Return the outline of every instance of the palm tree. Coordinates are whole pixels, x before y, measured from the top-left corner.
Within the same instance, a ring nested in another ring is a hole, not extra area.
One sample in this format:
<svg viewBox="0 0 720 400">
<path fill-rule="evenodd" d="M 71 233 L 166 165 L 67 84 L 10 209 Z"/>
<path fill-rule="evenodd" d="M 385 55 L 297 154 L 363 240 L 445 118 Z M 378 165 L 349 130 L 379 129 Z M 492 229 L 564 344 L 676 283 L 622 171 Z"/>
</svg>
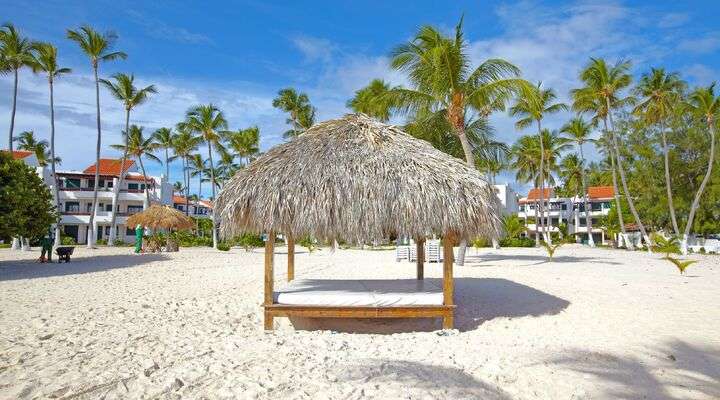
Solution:
<svg viewBox="0 0 720 400">
<path fill-rule="evenodd" d="M 578 154 L 574 153 L 570 153 L 562 158 L 559 165 L 559 176 L 562 180 L 565 191 L 573 196 L 579 196 L 582 192 L 584 188 L 583 181 L 584 171 L 584 167 Z"/>
<path fill-rule="evenodd" d="M 635 107 L 634 112 L 640 115 L 648 126 L 658 125 L 661 133 L 664 161 L 666 190 L 667 194 L 669 211 L 674 232 L 676 236 L 680 235 L 674 207 L 669 166 L 669 151 L 665 126 L 668 118 L 672 114 L 675 107 L 679 102 L 686 87 L 685 82 L 681 80 L 678 73 L 666 73 L 664 69 L 652 68 L 649 74 L 644 74 L 634 91 L 643 100 Z"/>
<path fill-rule="evenodd" d="M 481 118 L 487 118 L 492 112 L 504 109 L 505 104 L 511 95 L 530 86 L 527 82 L 519 78 L 519 69 L 506 61 L 498 59 L 486 60 L 473 70 L 469 69 L 470 59 L 466 51 L 466 43 L 463 37 L 461 19 L 455 29 L 455 37 L 447 37 L 436 28 L 431 26 L 422 26 L 413 40 L 397 47 L 392 54 L 391 67 L 406 73 L 413 88 L 393 88 L 389 94 L 389 100 L 401 114 L 426 115 L 434 114 L 447 120 L 461 145 L 466 163 L 470 168 L 475 168 L 475 158 L 466 131 L 469 113 L 477 112 Z M 463 239 L 456 263 L 463 266 L 466 243 Z"/>
<path fill-rule="evenodd" d="M 59 67 L 57 61 L 57 48 L 51 44 L 38 42 L 32 45 L 33 55 L 33 59 L 31 67 L 35 73 L 44 72 L 47 76 L 49 87 L 50 121 L 50 151 L 51 171 L 53 182 L 53 193 L 56 209 L 60 210 L 58 182 L 56 175 L 56 161 L 58 160 L 55 155 L 55 130 L 54 107 L 54 82 L 56 78 L 71 72 L 71 68 Z M 60 226 L 56 223 L 55 246 L 60 245 Z"/>
<path fill-rule="evenodd" d="M 259 152 L 259 128 L 256 126 L 236 131 L 231 131 L 225 132 L 228 146 L 230 150 L 234 151 L 239 158 L 241 166 L 249 164 L 251 158 Z"/>
<path fill-rule="evenodd" d="M 564 134 L 566 138 L 577 145 L 579 151 L 581 168 L 581 180 L 588 239 L 588 244 L 592 247 L 596 247 L 592 235 L 592 219 L 590 214 L 590 210 L 588 198 L 588 190 L 585 172 L 585 162 L 583 146 L 584 143 L 592 143 L 596 141 L 590 137 L 592 129 L 591 124 L 585 121 L 580 117 L 576 117 L 571 120 L 562 127 L 560 132 Z"/>
<path fill-rule="evenodd" d="M 347 102 L 346 106 L 355 112 L 359 113 L 363 113 L 375 118 L 383 122 L 387 122 L 390 118 L 391 114 L 392 104 L 389 94 L 392 89 L 390 84 L 381 79 L 374 79 L 367 86 L 356 91 L 354 97 Z"/>
<path fill-rule="evenodd" d="M 128 144 L 117 144 L 111 145 L 112 148 L 123 151 L 127 155 L 136 159 L 141 168 L 145 185 L 146 208 L 150 206 L 149 183 L 143 161 L 143 157 L 157 162 L 162 164 L 161 160 L 153 154 L 156 149 L 152 136 L 145 138 L 143 134 L 143 128 L 136 125 L 131 125 L 128 132 L 123 132 L 124 138 L 124 142 Z"/>
<path fill-rule="evenodd" d="M 526 90 L 517 98 L 515 103 L 510 109 L 510 116 L 521 118 L 515 124 L 517 129 L 525 129 L 533 123 L 537 125 L 541 154 L 546 153 L 543 147 L 542 132 L 542 120 L 545 116 L 568 109 L 564 103 L 554 103 L 557 97 L 555 93 L 552 89 L 541 89 L 541 83 L 540 83 L 532 90 Z M 540 225 L 540 229 L 545 229 L 544 235 L 544 240 L 551 244 L 551 238 L 547 228 L 547 224 L 542 220 L 546 218 L 544 212 L 545 203 L 544 196 L 545 182 L 544 169 L 544 157 L 541 157 L 539 168 L 541 172 L 540 181 L 539 217 Z M 547 220 L 550 218 L 548 213 Z"/>
<path fill-rule="evenodd" d="M 94 218 L 97 211 L 98 199 L 99 165 L 100 161 L 101 143 L 101 124 L 99 78 L 98 73 L 99 63 L 109 61 L 128 58 L 125 53 L 118 51 L 110 51 L 117 37 L 114 33 L 110 32 L 102 34 L 96 31 L 88 25 L 84 25 L 77 30 L 67 30 L 67 37 L 78 44 L 81 49 L 90 59 L 94 74 L 96 98 L 96 119 L 97 129 L 96 152 L 96 165 L 94 181 L 95 182 L 93 194 L 93 207 L 88 227 L 88 236 L 87 247 L 92 249 L 95 238 L 94 233 Z M 121 175 L 125 171 L 120 171 Z M 114 232 L 114 226 L 111 232 Z"/>
<path fill-rule="evenodd" d="M 169 181 L 170 180 L 169 169 L 170 159 L 169 155 L 169 151 L 173 146 L 172 140 L 174 135 L 171 128 L 162 127 L 157 129 L 153 134 L 152 137 L 157 148 L 159 149 L 163 149 L 165 154 L 166 179 Z"/>
<path fill-rule="evenodd" d="M 693 91 L 688 97 L 687 107 L 694 117 L 700 120 L 706 124 L 710 138 L 710 145 L 707 170 L 705 175 L 694 197 L 683 234 L 681 249 L 683 254 L 687 254 L 688 238 L 693 225 L 693 220 L 703 193 L 708 182 L 712 174 L 715 154 L 715 127 L 720 117 L 720 97 L 715 92 L 715 82 L 706 88 L 699 88 Z"/>
<path fill-rule="evenodd" d="M 239 164 L 235 162 L 236 155 L 226 150 L 219 151 L 220 159 L 217 166 L 216 171 L 216 178 L 218 189 L 222 186 L 226 180 L 233 176 L 236 171 L 240 168 Z"/>
<path fill-rule="evenodd" d="M 215 169 L 212 156 L 213 150 L 213 146 L 220 147 L 220 132 L 227 130 L 227 122 L 222 112 L 212 104 L 197 106 L 187 112 L 186 121 L 182 123 L 190 130 L 199 133 L 203 141 L 207 144 L 208 148 L 209 166 L 211 174 L 211 185 L 213 200 L 216 196 L 216 182 L 214 173 Z M 215 224 L 214 214 L 211 219 L 213 226 L 213 247 L 217 249 L 217 232 Z"/>
<path fill-rule="evenodd" d="M 189 173 L 191 177 L 198 177 L 198 196 L 202 197 L 202 183 L 204 179 L 204 176 L 209 175 L 209 173 L 206 160 L 202 158 L 201 154 L 194 154 L 188 157 L 188 167 Z"/>
<path fill-rule="evenodd" d="M 284 138 L 292 138 L 300 135 L 314 124 L 315 112 L 315 108 L 310 104 L 309 97 L 304 93 L 299 93 L 293 88 L 286 88 L 279 91 L 277 97 L 273 100 L 272 105 L 282 111 L 289 113 L 290 117 L 285 121 L 293 127 L 284 133 Z"/>
<path fill-rule="evenodd" d="M 580 79 L 586 86 L 570 91 L 573 98 L 573 108 L 579 112 L 589 112 L 594 113 L 594 121 L 602 119 L 606 130 L 609 128 L 611 142 L 624 193 L 634 219 L 647 245 L 647 249 L 651 253 L 652 241 L 641 220 L 629 191 L 621 153 L 612 115 L 613 110 L 635 102 L 631 97 L 621 98 L 619 92 L 631 84 L 632 77 L 628 72 L 630 66 L 630 61 L 619 60 L 615 65 L 609 65 L 602 59 L 591 58 L 590 62 L 580 75 Z"/>
<path fill-rule="evenodd" d="M 191 131 L 184 129 L 181 126 L 176 129 L 178 133 L 174 135 L 171 142 L 174 155 L 171 159 L 177 158 L 181 158 L 183 165 L 183 174 L 185 194 L 185 209 L 186 215 L 189 215 L 189 202 L 190 176 L 189 159 L 192 153 L 197 150 L 198 145 L 200 144 L 201 138 L 193 135 Z"/>
<path fill-rule="evenodd" d="M 8 142 L 8 148 L 11 153 L 13 149 L 13 138 L 17 99 L 19 70 L 27 66 L 32 66 L 34 59 L 32 51 L 33 46 L 33 42 L 21 35 L 14 25 L 7 23 L 0 28 L 0 53 L 2 56 L 2 69 L 13 73 L 14 77 L 14 84 Z"/>
<path fill-rule="evenodd" d="M 173 191 L 176 193 L 182 193 L 185 191 L 185 187 L 183 183 L 184 182 L 176 181 L 173 185 Z"/>
<path fill-rule="evenodd" d="M 112 76 L 115 82 L 103 79 L 100 79 L 100 83 L 107 88 L 113 97 L 122 102 L 125 109 L 125 132 L 129 132 L 130 122 L 130 112 L 136 107 L 146 102 L 151 94 L 157 93 L 153 84 L 140 89 L 136 88 L 134 84 L 134 75 L 130 75 L 119 73 Z M 113 208 L 111 213 L 110 234 L 108 245 L 113 247 L 116 237 L 116 225 L 117 207 L 120 191 L 123 184 L 125 169 L 125 162 L 128 156 L 126 151 L 121 158 L 120 173 L 116 187 L 113 193 Z M 129 149 L 127 141 L 124 148 Z M 128 135 L 124 135 L 125 139 L 129 139 Z"/>
</svg>

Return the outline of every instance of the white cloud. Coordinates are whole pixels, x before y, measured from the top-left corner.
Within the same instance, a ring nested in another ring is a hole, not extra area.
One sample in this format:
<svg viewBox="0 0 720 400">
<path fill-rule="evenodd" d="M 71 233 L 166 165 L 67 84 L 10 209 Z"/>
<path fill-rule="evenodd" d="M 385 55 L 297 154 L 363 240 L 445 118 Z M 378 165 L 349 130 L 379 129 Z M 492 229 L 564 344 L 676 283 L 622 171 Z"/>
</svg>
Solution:
<svg viewBox="0 0 720 400">
<path fill-rule="evenodd" d="M 681 26 L 686 24 L 690 20 L 690 16 L 686 13 L 668 13 L 660 18 L 658 22 L 658 27 L 663 28 L 673 28 Z"/>
<path fill-rule="evenodd" d="M 678 46 L 679 50 L 701 54 L 711 53 L 719 49 L 720 49 L 720 33 L 714 32 L 698 38 L 682 40 Z"/>
<path fill-rule="evenodd" d="M 135 10 L 128 10 L 127 13 L 132 19 L 135 22 L 142 27 L 149 36 L 159 39 L 183 43 L 196 44 L 215 44 L 210 38 L 202 34 L 191 32 L 185 28 L 172 26 L 159 19 L 151 18 Z"/>
<path fill-rule="evenodd" d="M 320 61 L 327 62 L 331 60 L 332 55 L 336 48 L 332 42 L 326 39 L 314 37 L 306 35 L 297 35 L 290 39 L 294 45 L 303 55 L 306 62 L 311 62 Z"/>
<path fill-rule="evenodd" d="M 717 81 L 720 74 L 718 71 L 712 69 L 705 65 L 701 64 L 693 64 L 683 68 L 683 72 L 692 79 L 693 83 L 705 86 Z"/>
</svg>

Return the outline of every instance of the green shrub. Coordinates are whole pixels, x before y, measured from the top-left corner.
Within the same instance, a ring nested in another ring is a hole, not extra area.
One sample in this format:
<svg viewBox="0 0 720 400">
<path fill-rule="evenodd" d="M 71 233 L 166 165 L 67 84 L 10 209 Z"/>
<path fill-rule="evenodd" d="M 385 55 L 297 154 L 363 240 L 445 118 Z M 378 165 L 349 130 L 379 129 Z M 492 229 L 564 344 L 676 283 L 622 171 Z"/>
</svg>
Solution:
<svg viewBox="0 0 720 400">
<path fill-rule="evenodd" d="M 479 248 L 490 247 L 490 245 L 489 241 L 485 238 L 478 238 L 474 240 L 473 239 L 472 246 L 475 248 Z"/>
<path fill-rule="evenodd" d="M 11 248 L 11 243 L 0 243 L 0 249 L 9 248 Z"/>
<path fill-rule="evenodd" d="M 229 251 L 230 249 L 230 245 L 226 243 L 220 242 L 222 243 L 218 243 L 217 248 L 218 250 L 223 251 Z"/>
<path fill-rule="evenodd" d="M 100 239 L 96 241 L 96 244 L 99 245 L 107 245 L 107 240 L 105 239 Z"/>
<path fill-rule="evenodd" d="M 676 254 L 680 254 L 680 251 L 678 239 L 675 237 L 671 237 L 667 239 L 662 236 L 658 234 L 652 234 L 652 240 L 654 243 L 652 250 L 660 253 L 664 253 L 668 255 L 672 253 Z"/>
<path fill-rule="evenodd" d="M 66 246 L 73 246 L 77 244 L 74 238 L 67 236 L 61 236 L 61 245 Z"/>
<path fill-rule="evenodd" d="M 317 249 L 317 243 L 314 239 L 309 236 L 305 236 L 298 241 L 298 244 L 303 247 L 307 248 L 310 253 L 311 253 Z"/>
<path fill-rule="evenodd" d="M 507 238 L 503 239 L 500 243 L 501 247 L 534 247 L 536 243 L 532 239 L 525 237 L 521 237 L 519 238 Z"/>
<path fill-rule="evenodd" d="M 264 242 L 261 236 L 254 234 L 246 233 L 242 235 L 233 239 L 233 243 L 244 248 L 248 252 L 252 250 L 253 248 L 264 247 Z"/>
</svg>

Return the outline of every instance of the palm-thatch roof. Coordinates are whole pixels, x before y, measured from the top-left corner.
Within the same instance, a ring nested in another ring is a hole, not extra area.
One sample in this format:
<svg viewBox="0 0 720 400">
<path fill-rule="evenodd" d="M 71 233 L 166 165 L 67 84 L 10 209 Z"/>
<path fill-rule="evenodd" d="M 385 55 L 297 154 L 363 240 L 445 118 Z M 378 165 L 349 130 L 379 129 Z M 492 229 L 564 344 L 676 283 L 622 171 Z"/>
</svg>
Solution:
<svg viewBox="0 0 720 400">
<path fill-rule="evenodd" d="M 231 178 L 217 198 L 216 215 L 221 222 L 221 235 L 229 237 L 245 232 L 278 232 L 291 233 L 297 237 L 307 235 L 322 239 L 335 239 L 358 243 L 399 234 L 421 237 L 451 232 L 462 237 L 497 237 L 501 228 L 499 202 L 492 187 L 478 172 L 459 160 L 435 149 L 429 143 L 412 137 L 394 126 L 381 123 L 365 115 L 351 114 L 339 119 L 318 123 L 300 136 L 273 148 Z"/>
<path fill-rule="evenodd" d="M 192 219 L 181 212 L 171 207 L 163 205 L 154 205 L 141 212 L 132 215 L 127 219 L 126 226 L 132 227 L 138 225 L 150 228 L 154 230 L 159 229 L 187 229 L 191 228 L 195 225 Z"/>
</svg>

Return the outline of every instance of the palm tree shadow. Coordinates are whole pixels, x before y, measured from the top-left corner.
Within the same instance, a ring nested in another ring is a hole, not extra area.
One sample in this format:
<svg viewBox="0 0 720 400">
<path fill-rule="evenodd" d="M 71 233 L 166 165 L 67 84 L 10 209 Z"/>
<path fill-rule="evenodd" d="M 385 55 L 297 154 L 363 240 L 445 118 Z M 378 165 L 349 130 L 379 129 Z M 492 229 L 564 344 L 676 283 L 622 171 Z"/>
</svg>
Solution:
<svg viewBox="0 0 720 400">
<path fill-rule="evenodd" d="M 633 356 L 621 357 L 607 353 L 576 350 L 567 352 L 561 357 L 548 360 L 552 363 L 564 366 L 583 375 L 592 375 L 605 384 L 605 398 L 636 398 L 677 400 L 689 398 L 720 398 L 720 348 L 703 345 L 695 345 L 679 340 L 672 340 L 650 351 L 649 357 L 659 360 L 652 366 Z M 679 390 L 690 391 L 693 396 L 686 394 L 676 395 Z"/>
<path fill-rule="evenodd" d="M 8 281 L 26 279 L 31 279 L 52 277 L 90 273 L 106 271 L 121 268 L 128 268 L 150 263 L 167 260 L 168 256 L 161 254 L 122 254 L 118 255 L 91 255 L 72 258 L 70 263 L 56 263 L 56 257 L 54 263 L 39 264 L 33 260 L 14 261 L 9 263 L 4 263 L 0 265 L 0 281 Z"/>
<path fill-rule="evenodd" d="M 346 382 L 351 382 L 355 386 L 381 387 L 387 390 L 392 390 L 393 386 L 398 387 L 398 394 L 401 390 L 404 398 L 441 398 L 503 400 L 511 398 L 508 394 L 500 389 L 482 381 L 459 369 L 445 366 L 433 365 L 410 361 L 368 359 L 370 360 L 362 360 L 360 365 L 344 367 L 338 374 L 338 378 Z M 394 396 L 385 392 L 384 394 L 389 398 Z"/>
<path fill-rule="evenodd" d="M 455 289 L 454 299 L 457 307 L 455 313 L 455 328 L 462 332 L 474 330 L 485 322 L 498 318 L 538 317 L 559 314 L 571 304 L 566 300 L 527 286 L 506 279 L 494 278 L 477 278 L 461 277 L 454 279 Z M 427 332 L 441 329 L 440 319 L 351 319 L 329 318 L 291 318 L 290 321 L 296 330 L 328 330 L 352 333 L 385 334 L 404 332 Z M 442 279 L 427 279 L 431 283 L 442 288 Z"/>
<path fill-rule="evenodd" d="M 489 254 L 466 255 L 466 264 L 472 264 L 467 266 L 484 266 L 480 264 L 495 261 L 535 261 L 535 263 L 521 265 L 526 266 L 538 265 L 550 262 L 550 261 L 546 255 L 506 254 L 501 254 L 487 253 Z M 587 262 L 600 263 L 610 265 L 619 265 L 623 264 L 607 258 L 595 257 L 582 257 L 562 255 L 558 255 L 553 258 L 552 262 L 561 262 L 570 263 Z"/>
</svg>

